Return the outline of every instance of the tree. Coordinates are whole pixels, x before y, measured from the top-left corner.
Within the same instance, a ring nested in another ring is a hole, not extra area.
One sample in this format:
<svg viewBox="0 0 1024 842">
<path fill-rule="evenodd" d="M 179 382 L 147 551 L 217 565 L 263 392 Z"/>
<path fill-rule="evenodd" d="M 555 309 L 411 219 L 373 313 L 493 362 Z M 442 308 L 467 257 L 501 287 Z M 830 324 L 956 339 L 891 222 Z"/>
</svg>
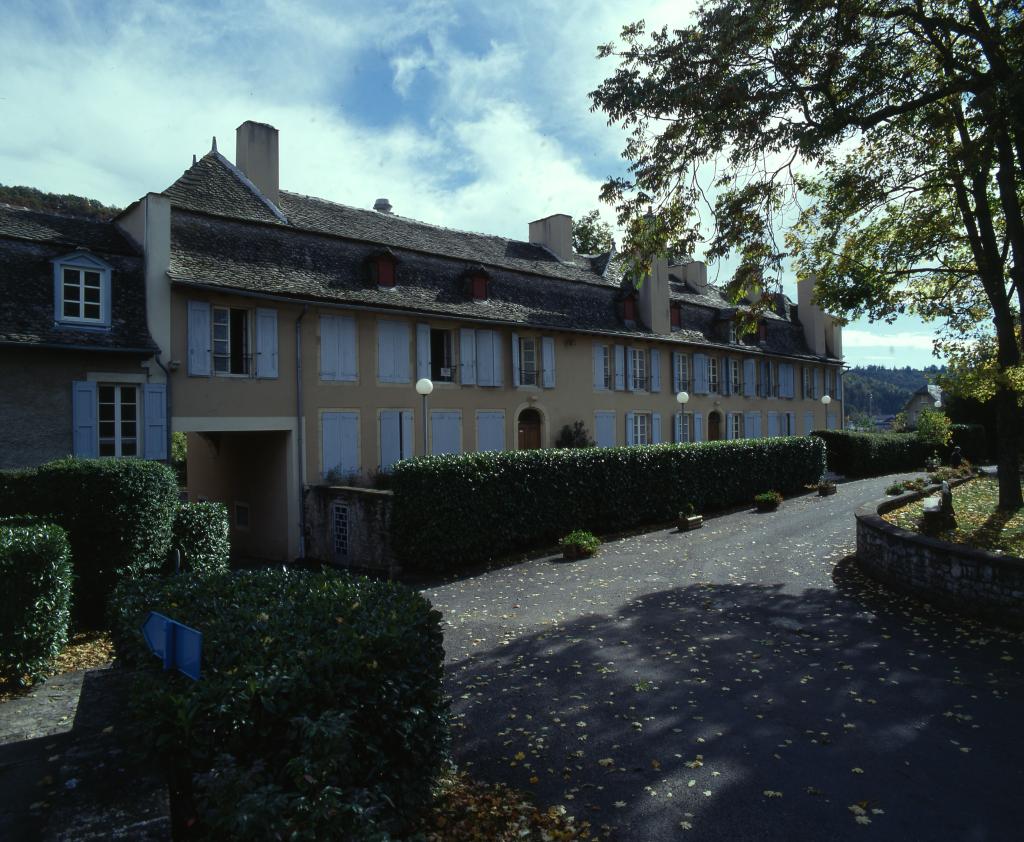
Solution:
<svg viewBox="0 0 1024 842">
<path fill-rule="evenodd" d="M 599 212 L 595 208 L 574 221 L 572 232 L 574 251 L 579 254 L 592 255 L 605 253 L 613 247 L 613 231 L 610 225 L 600 219 Z"/>
<path fill-rule="evenodd" d="M 939 347 L 954 357 L 970 354 L 980 339 L 992 348 L 990 381 L 998 418 L 999 506 L 1010 510 L 1023 505 L 1017 457 L 1017 384 L 1022 381 L 1019 318 L 1024 296 L 1024 124 L 1024 26 L 1018 0 L 766 0 L 708 0 L 691 26 L 646 34 L 643 21 L 623 28 L 621 48 L 606 44 L 598 55 L 618 57 L 619 68 L 592 95 L 593 104 L 631 131 L 624 155 L 632 162 L 628 177 L 612 179 L 603 187 L 602 198 L 615 204 L 627 235 L 625 249 L 644 256 L 692 249 L 703 229 L 700 211 L 710 211 L 709 260 L 738 255 L 739 267 L 727 290 L 735 299 L 755 287 L 774 284 L 790 258 L 800 280 L 818 275 L 817 302 L 834 311 L 888 321 L 907 311 L 945 324 Z M 788 229 L 784 248 L 775 232 Z"/>
<path fill-rule="evenodd" d="M 937 449 L 946 447 L 952 439 L 951 421 L 944 413 L 932 410 L 924 410 L 918 415 L 916 436 L 927 445 Z"/>
<path fill-rule="evenodd" d="M 35 210 L 52 211 L 106 220 L 114 217 L 120 212 L 120 208 L 104 205 L 96 200 L 71 194 L 63 194 L 45 193 L 35 188 L 23 186 L 7 186 L 0 184 L 0 202 Z"/>
</svg>

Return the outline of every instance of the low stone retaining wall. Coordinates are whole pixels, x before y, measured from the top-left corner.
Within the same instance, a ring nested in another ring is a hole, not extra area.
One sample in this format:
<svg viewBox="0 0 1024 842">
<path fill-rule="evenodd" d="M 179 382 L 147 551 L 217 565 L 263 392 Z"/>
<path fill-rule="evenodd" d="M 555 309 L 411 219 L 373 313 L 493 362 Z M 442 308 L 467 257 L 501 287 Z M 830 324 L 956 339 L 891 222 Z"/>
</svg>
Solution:
<svg viewBox="0 0 1024 842">
<path fill-rule="evenodd" d="M 399 569 L 391 548 L 390 524 L 394 492 L 346 486 L 311 486 L 306 489 L 305 500 L 306 528 L 306 556 L 326 563 L 383 573 L 393 577 Z"/>
<path fill-rule="evenodd" d="M 1024 559 L 999 555 L 945 542 L 900 528 L 884 520 L 880 515 L 939 490 L 939 485 L 920 492 L 912 492 L 868 504 L 857 511 L 857 557 L 862 568 L 876 579 L 896 589 L 916 596 L 926 601 L 961 612 L 1000 622 L 1024 625 Z"/>
</svg>

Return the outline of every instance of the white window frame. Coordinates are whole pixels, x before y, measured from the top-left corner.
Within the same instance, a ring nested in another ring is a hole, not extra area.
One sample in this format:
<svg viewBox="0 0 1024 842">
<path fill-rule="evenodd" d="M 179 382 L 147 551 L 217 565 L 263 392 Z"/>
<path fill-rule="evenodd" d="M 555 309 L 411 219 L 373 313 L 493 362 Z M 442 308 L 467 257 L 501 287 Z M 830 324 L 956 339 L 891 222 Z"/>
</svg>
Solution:
<svg viewBox="0 0 1024 842">
<path fill-rule="evenodd" d="M 85 328 L 108 329 L 111 323 L 111 266 L 88 253 L 77 252 L 54 261 L 54 320 L 58 323 L 65 325 Z M 98 302 L 87 302 L 99 306 L 99 315 L 95 317 L 84 316 L 85 300 L 85 281 L 86 273 L 96 273 L 98 282 Z M 74 285 L 78 291 L 78 302 L 66 302 L 64 271 L 77 272 L 77 281 Z M 78 303 L 78 315 L 64 315 L 65 303 Z"/>
<path fill-rule="evenodd" d="M 634 412 L 632 417 L 633 431 L 633 445 L 647 445 L 652 443 L 652 422 L 650 413 Z"/>
<path fill-rule="evenodd" d="M 632 374 L 632 379 L 633 391 L 649 391 L 649 369 L 646 349 L 630 348 L 630 363 Z"/>
<path fill-rule="evenodd" d="M 730 414 L 732 426 L 732 433 L 731 437 L 734 439 L 740 439 L 744 438 L 744 426 L 743 424 L 744 418 L 743 414 L 739 412 L 735 412 Z"/>
<path fill-rule="evenodd" d="M 680 443 L 691 443 L 694 441 L 693 434 L 694 424 L 693 423 L 694 412 L 683 412 L 681 426 L 681 439 Z"/>
<path fill-rule="evenodd" d="M 718 358 L 714 356 L 708 356 L 708 386 L 709 393 L 718 394 L 720 385 L 719 376 L 719 369 Z"/>
<path fill-rule="evenodd" d="M 139 385 L 127 383 L 98 383 L 96 395 L 96 418 L 97 452 L 99 456 L 120 458 L 125 456 L 143 458 L 142 443 L 142 410 Z M 135 410 L 135 421 L 126 421 L 121 417 L 124 405 L 123 396 L 127 390 L 134 394 Z M 114 419 L 110 420 L 102 420 L 103 406 L 110 406 L 112 402 L 103 400 L 103 389 L 114 389 L 113 397 Z M 102 424 L 114 423 L 114 437 L 102 436 Z M 125 423 L 134 423 L 135 436 L 124 436 L 124 427 Z M 134 441 L 135 453 L 124 454 L 124 444 L 129 441 Z M 104 445 L 113 445 L 113 452 L 103 453 Z"/>
<path fill-rule="evenodd" d="M 458 383 L 457 371 L 458 367 L 455 360 L 455 348 L 454 331 L 450 329 L 430 327 L 431 356 L 431 380 L 436 383 Z M 445 335 L 444 343 L 448 366 L 442 364 L 446 360 L 435 361 L 433 351 L 433 338 L 435 333 L 441 333 Z M 445 379 L 442 370 L 446 368 L 449 369 L 449 376 Z"/>
<path fill-rule="evenodd" d="M 737 344 L 739 340 L 738 339 L 738 330 L 735 321 L 730 321 L 729 326 L 729 342 L 733 344 Z"/>
<path fill-rule="evenodd" d="M 537 346 L 537 338 L 530 336 L 519 337 L 519 385 L 528 386 L 540 386 Z"/>
<path fill-rule="evenodd" d="M 689 353 L 683 352 L 679 354 L 679 386 L 681 391 L 689 391 L 692 385 L 691 370 L 691 362 Z"/>
<path fill-rule="evenodd" d="M 743 392 L 743 372 L 742 361 L 738 359 L 730 358 L 729 363 L 730 370 L 729 375 L 732 387 L 731 391 L 735 395 L 741 395 Z"/>
<path fill-rule="evenodd" d="M 211 331 L 210 358 L 212 375 L 220 377 L 249 378 L 254 377 L 253 330 L 253 314 L 251 308 L 241 307 L 235 307 L 228 305 L 211 305 L 210 312 L 210 327 Z M 243 372 L 231 372 L 231 315 L 232 311 L 237 311 L 245 314 L 245 331 L 242 366 Z M 226 329 L 227 327 L 226 339 L 217 339 L 217 313 L 227 313 Z M 227 349 L 226 355 L 217 353 L 217 342 L 226 343 Z M 218 359 L 227 359 L 228 370 L 224 371 L 218 369 Z"/>
<path fill-rule="evenodd" d="M 602 345 L 603 353 L 603 388 L 606 390 L 611 390 L 614 384 L 613 380 L 612 357 L 612 345 Z"/>
</svg>

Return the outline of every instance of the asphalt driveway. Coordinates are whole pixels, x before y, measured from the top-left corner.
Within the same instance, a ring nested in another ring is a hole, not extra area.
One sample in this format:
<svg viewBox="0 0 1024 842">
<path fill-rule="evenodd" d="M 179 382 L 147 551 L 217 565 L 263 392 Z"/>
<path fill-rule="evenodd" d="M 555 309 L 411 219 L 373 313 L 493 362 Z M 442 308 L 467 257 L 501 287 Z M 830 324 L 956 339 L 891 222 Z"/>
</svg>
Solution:
<svg viewBox="0 0 1024 842">
<path fill-rule="evenodd" d="M 424 591 L 446 617 L 447 689 L 453 698 L 455 754 L 460 763 L 481 780 L 503 781 L 534 793 L 539 804 L 560 805 L 617 840 L 1017 840 L 1024 822 L 1024 636 L 948 616 L 874 586 L 855 569 L 853 510 L 882 494 L 892 477 L 844 483 L 835 497 L 806 496 L 785 502 L 777 513 L 740 512 L 712 519 L 697 533 L 655 532 L 606 544 L 596 558 L 575 562 L 540 559 Z"/>
</svg>

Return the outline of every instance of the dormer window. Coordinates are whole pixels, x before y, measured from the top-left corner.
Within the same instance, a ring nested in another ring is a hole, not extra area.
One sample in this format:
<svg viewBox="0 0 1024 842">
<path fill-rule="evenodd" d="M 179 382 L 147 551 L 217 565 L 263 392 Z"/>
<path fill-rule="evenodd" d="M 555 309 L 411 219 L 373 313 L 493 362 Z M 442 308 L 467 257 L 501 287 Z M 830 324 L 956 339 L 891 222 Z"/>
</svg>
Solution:
<svg viewBox="0 0 1024 842">
<path fill-rule="evenodd" d="M 671 328 L 673 330 L 679 330 L 682 326 L 682 305 L 678 303 L 674 303 L 670 305 Z"/>
<path fill-rule="evenodd" d="M 396 284 L 396 258 L 390 250 L 385 250 L 372 256 L 369 261 L 370 282 L 381 288 L 394 288 Z"/>
<path fill-rule="evenodd" d="M 735 321 L 730 321 L 729 326 L 729 342 L 734 344 L 739 342 L 738 333 L 738 329 Z"/>
<path fill-rule="evenodd" d="M 57 323 L 73 326 L 105 328 L 110 326 L 111 314 L 111 267 L 105 262 L 86 251 L 79 251 L 54 261 L 54 318 Z"/>
<path fill-rule="evenodd" d="M 622 300 L 622 318 L 625 325 L 631 327 L 635 326 L 636 320 L 636 295 L 631 293 Z"/>
<path fill-rule="evenodd" d="M 768 332 L 767 323 L 763 320 L 759 325 L 758 336 L 759 342 L 766 342 L 768 337 Z"/>
<path fill-rule="evenodd" d="M 475 301 L 484 301 L 489 299 L 490 295 L 490 276 L 483 266 L 477 266 L 467 271 L 465 275 L 466 293 L 468 297 Z"/>
</svg>

